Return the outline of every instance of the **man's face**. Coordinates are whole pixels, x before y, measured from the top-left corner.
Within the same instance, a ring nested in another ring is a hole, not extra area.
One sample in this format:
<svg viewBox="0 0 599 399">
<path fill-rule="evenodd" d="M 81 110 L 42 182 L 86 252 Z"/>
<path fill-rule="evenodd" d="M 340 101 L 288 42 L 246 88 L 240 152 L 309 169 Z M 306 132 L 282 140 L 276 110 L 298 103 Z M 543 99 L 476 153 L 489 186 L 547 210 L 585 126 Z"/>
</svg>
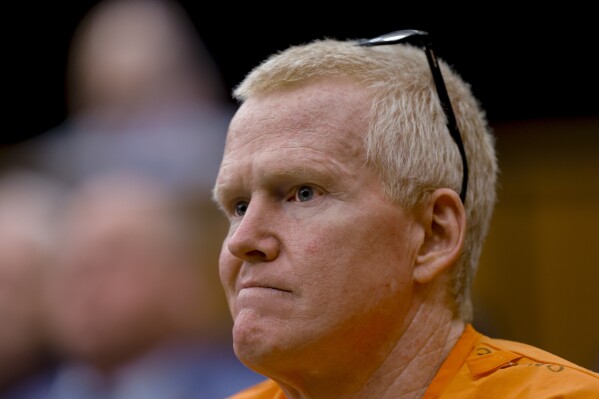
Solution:
<svg viewBox="0 0 599 399">
<path fill-rule="evenodd" d="M 59 263 L 49 283 L 47 310 L 52 326 L 61 347 L 70 355 L 88 360 L 104 367 L 126 360 L 153 344 L 162 335 L 167 322 L 164 315 L 164 304 L 168 301 L 174 266 L 178 266 L 176 254 L 167 243 L 162 223 L 164 219 L 152 202 L 152 198 L 134 198 L 114 196 L 118 189 L 104 192 L 99 198 L 87 198 L 67 216 L 64 244 L 60 252 Z"/>
<path fill-rule="evenodd" d="M 256 370 L 297 370 L 303 367 L 313 370 L 358 356 L 365 351 L 381 353 L 404 331 L 414 289 L 411 276 L 418 230 L 414 217 L 389 201 L 374 170 L 365 165 L 363 137 L 366 130 L 370 101 L 363 89 L 341 81 L 321 82 L 307 86 L 251 98 L 242 105 L 231 124 L 223 160 L 216 185 L 217 199 L 230 220 L 230 230 L 223 244 L 220 259 L 220 274 L 234 320 L 233 338 L 236 352 L 242 361 Z"/>
</svg>

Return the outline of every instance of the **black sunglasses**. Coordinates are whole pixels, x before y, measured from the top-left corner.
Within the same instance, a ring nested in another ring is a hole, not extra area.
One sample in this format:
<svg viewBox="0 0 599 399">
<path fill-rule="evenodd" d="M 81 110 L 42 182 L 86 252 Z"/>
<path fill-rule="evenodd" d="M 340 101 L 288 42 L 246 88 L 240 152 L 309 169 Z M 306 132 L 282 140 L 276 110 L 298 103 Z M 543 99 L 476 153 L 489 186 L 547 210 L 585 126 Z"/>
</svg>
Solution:
<svg viewBox="0 0 599 399">
<path fill-rule="evenodd" d="M 468 165 L 461 135 L 457 125 L 456 118 L 451 105 L 444 80 L 435 55 L 433 49 L 429 33 L 417 30 L 400 30 L 370 39 L 363 39 L 358 41 L 358 45 L 370 47 L 371 46 L 390 45 L 400 43 L 408 43 L 416 45 L 424 49 L 433 78 L 438 96 L 442 107 L 446 117 L 448 130 L 451 136 L 457 145 L 462 159 L 463 167 L 463 177 L 460 197 L 463 203 L 465 203 L 468 181 Z"/>
</svg>

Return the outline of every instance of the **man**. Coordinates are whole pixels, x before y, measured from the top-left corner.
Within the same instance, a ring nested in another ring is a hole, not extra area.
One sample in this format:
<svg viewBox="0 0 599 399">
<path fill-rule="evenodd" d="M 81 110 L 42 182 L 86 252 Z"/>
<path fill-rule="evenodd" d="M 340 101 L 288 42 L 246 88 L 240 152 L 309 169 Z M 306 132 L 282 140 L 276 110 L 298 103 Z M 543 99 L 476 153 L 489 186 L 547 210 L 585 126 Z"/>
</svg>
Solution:
<svg viewBox="0 0 599 399">
<path fill-rule="evenodd" d="M 243 392 L 233 398 L 503 398 L 590 397 L 599 393 L 598 375 L 541 350 L 523 344 L 491 339 L 476 332 L 471 325 L 470 286 L 494 205 L 497 168 L 493 139 L 478 103 L 460 77 L 442 63 L 442 78 L 425 32 L 403 31 L 366 42 L 317 41 L 288 49 L 261 64 L 236 88 L 235 96 L 243 102 L 230 125 L 224 155 L 215 187 L 215 199 L 230 220 L 230 229 L 220 253 L 220 274 L 234 320 L 233 335 L 235 352 L 244 364 L 271 379 Z M 420 48 L 399 43 L 407 40 L 423 46 L 430 58 Z"/>
</svg>

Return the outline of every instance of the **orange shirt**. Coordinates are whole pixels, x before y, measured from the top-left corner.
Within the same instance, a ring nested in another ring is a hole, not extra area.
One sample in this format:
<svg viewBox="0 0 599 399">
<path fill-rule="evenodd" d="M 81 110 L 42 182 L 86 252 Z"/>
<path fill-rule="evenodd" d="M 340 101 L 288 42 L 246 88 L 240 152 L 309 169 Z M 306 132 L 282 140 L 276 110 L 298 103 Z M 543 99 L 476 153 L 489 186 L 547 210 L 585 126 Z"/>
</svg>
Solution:
<svg viewBox="0 0 599 399">
<path fill-rule="evenodd" d="M 492 399 L 567 399 L 571 398 L 582 399 L 599 399 L 599 375 L 540 349 L 525 344 L 486 337 L 474 330 L 471 325 L 467 325 L 464 332 L 442 365 L 425 393 L 422 399 L 473 399 L 477 398 Z M 283 392 L 274 381 L 268 380 L 230 397 L 229 399 L 287 399 Z"/>
</svg>

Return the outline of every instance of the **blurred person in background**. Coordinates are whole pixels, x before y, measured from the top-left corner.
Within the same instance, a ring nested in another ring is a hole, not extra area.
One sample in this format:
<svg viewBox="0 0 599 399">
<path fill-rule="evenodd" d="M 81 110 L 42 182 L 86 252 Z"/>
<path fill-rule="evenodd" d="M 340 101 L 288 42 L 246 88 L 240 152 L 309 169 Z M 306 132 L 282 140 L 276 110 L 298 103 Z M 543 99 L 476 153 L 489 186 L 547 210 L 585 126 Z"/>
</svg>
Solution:
<svg viewBox="0 0 599 399">
<path fill-rule="evenodd" d="M 226 128 L 234 110 L 219 71 L 185 11 L 178 2 L 167 0 L 105 0 L 97 4 L 82 20 L 74 33 L 68 59 L 66 95 L 69 115 L 63 124 L 21 145 L 17 152 L 17 161 L 60 177 L 72 184 L 103 173 L 120 170 L 138 170 L 168 182 L 173 188 L 187 192 L 203 192 L 213 184 L 221 157 Z"/>
<path fill-rule="evenodd" d="M 230 324 L 222 305 L 221 288 L 215 283 L 217 244 L 220 220 L 209 215 L 214 211 L 182 201 L 163 185 L 145 176 L 119 173 L 90 180 L 74 193 L 68 204 L 55 272 L 48 278 L 45 302 L 51 336 L 65 362 L 51 388 L 49 397 L 53 399 L 109 398 L 113 399 L 196 398 L 220 399 L 263 378 L 247 369 L 234 356 L 228 331 Z"/>
<path fill-rule="evenodd" d="M 0 182 L 0 399 L 31 399 L 40 397 L 52 377 L 53 359 L 44 328 L 40 293 L 43 285 L 43 278 L 47 270 L 53 267 L 52 263 L 54 246 L 56 215 L 62 193 L 60 187 L 48 179 L 25 171 L 13 171 L 1 177 Z"/>
</svg>

